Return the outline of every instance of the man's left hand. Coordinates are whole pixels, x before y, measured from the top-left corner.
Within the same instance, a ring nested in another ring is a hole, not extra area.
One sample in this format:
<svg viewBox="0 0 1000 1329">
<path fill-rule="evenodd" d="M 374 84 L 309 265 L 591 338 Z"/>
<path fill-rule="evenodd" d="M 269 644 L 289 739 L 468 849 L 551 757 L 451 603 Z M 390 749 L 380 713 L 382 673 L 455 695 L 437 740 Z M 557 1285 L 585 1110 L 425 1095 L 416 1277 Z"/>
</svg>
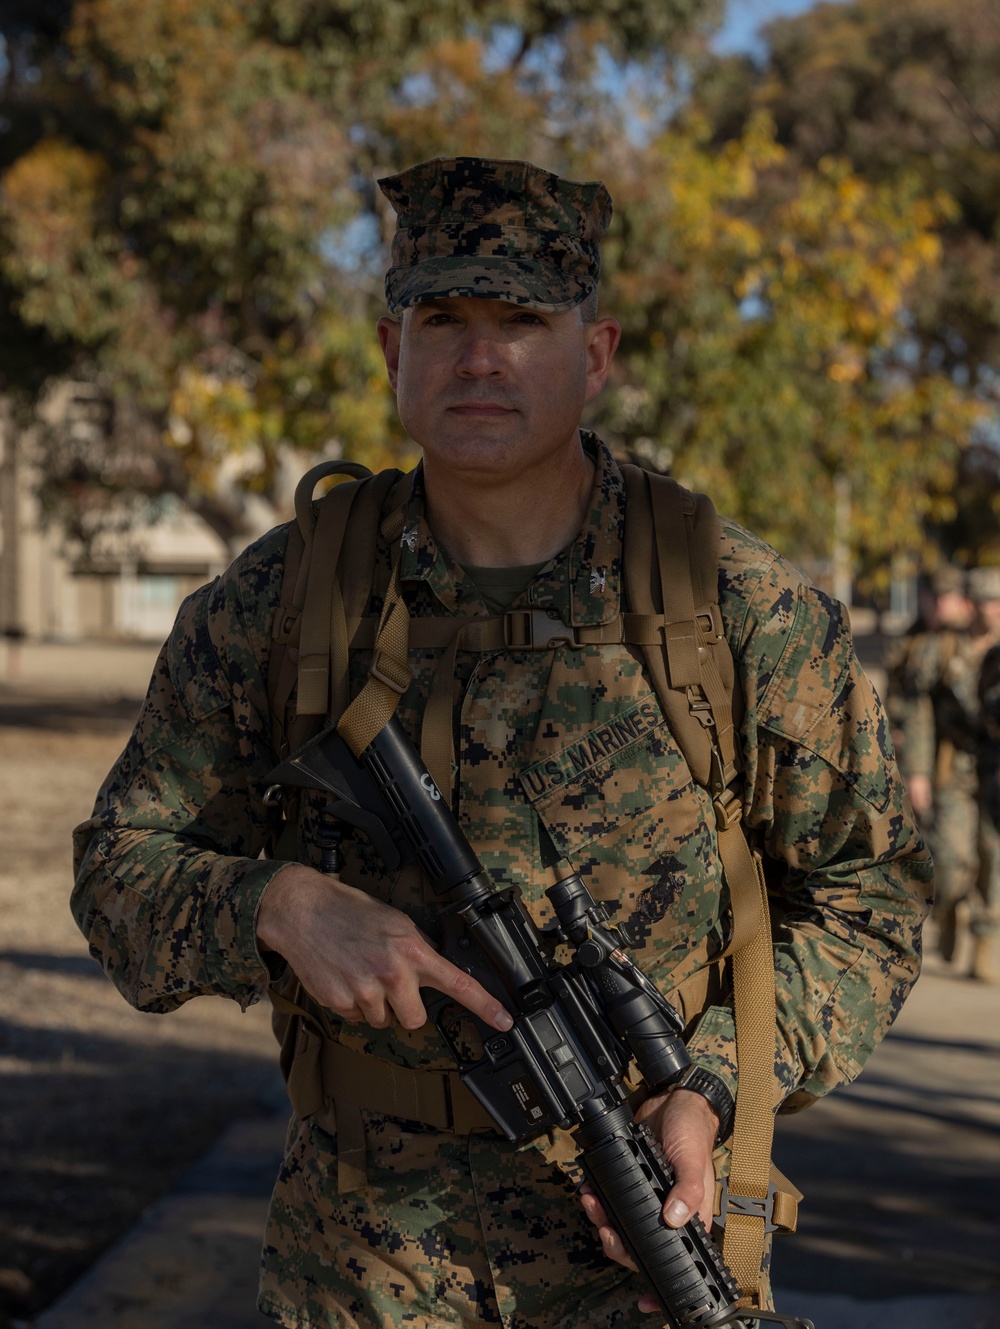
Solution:
<svg viewBox="0 0 1000 1329">
<path fill-rule="evenodd" d="M 664 1219 L 671 1227 L 681 1227 L 697 1212 L 708 1228 L 712 1220 L 716 1184 L 712 1156 L 719 1125 L 717 1116 L 705 1098 L 694 1091 L 679 1089 L 669 1093 L 652 1096 L 636 1112 L 637 1119 L 646 1123 L 657 1138 L 675 1173 L 675 1182 L 664 1203 Z M 585 1212 L 599 1230 L 604 1251 L 612 1259 L 630 1268 L 635 1266 L 620 1236 L 609 1224 L 607 1216 L 595 1194 L 586 1184 L 580 1191 Z M 661 1309 L 652 1293 L 644 1293 L 639 1300 L 639 1309 L 652 1312 Z"/>
</svg>

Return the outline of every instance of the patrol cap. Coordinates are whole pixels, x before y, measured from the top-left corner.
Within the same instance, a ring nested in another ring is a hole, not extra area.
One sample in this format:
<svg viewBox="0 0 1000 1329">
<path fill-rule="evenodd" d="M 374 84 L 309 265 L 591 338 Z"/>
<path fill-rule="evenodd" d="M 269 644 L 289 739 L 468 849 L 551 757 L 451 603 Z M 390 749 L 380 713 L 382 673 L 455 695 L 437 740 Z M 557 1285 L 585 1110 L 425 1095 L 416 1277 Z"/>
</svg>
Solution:
<svg viewBox="0 0 1000 1329">
<path fill-rule="evenodd" d="M 1000 600 L 1000 566 L 975 567 L 969 571 L 967 581 L 969 598 L 977 602 L 996 600 Z"/>
<path fill-rule="evenodd" d="M 387 306 L 393 315 L 412 304 L 429 299 L 468 296 L 501 299 L 551 313 L 575 308 L 596 288 L 600 271 L 600 244 L 612 216 L 611 197 L 602 182 L 572 182 L 524 161 L 458 157 L 423 162 L 377 182 L 397 214 L 397 229 L 392 242 L 392 263 L 385 280 Z"/>
<path fill-rule="evenodd" d="M 965 570 L 952 564 L 945 564 L 934 570 L 930 578 L 930 585 L 934 595 L 941 596 L 949 594 L 965 595 L 967 591 L 967 574 Z"/>
</svg>

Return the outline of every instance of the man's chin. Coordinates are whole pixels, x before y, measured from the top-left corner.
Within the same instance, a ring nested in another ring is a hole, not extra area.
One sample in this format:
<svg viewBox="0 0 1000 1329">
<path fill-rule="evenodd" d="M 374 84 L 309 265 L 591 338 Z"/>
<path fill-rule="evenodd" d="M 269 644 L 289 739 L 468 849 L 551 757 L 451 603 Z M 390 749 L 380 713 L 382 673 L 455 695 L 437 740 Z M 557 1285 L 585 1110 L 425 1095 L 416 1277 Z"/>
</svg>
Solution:
<svg viewBox="0 0 1000 1329">
<path fill-rule="evenodd" d="M 527 461 L 514 438 L 502 436 L 495 430 L 471 428 L 456 435 L 450 431 L 435 438 L 432 443 L 422 445 L 426 469 L 439 468 L 443 471 L 465 475 L 501 476 L 521 470 Z"/>
</svg>

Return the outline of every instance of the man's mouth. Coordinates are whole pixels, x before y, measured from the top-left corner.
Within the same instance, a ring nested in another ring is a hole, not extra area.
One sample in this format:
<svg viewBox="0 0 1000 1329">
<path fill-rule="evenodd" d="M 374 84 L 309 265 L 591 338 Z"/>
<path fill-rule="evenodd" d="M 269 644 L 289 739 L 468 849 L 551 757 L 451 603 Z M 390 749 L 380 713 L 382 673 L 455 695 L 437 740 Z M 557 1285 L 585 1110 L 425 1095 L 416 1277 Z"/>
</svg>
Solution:
<svg viewBox="0 0 1000 1329">
<path fill-rule="evenodd" d="M 501 417 L 512 412 L 516 408 L 496 402 L 473 402 L 456 403 L 448 409 L 453 413 L 473 417 Z"/>
</svg>

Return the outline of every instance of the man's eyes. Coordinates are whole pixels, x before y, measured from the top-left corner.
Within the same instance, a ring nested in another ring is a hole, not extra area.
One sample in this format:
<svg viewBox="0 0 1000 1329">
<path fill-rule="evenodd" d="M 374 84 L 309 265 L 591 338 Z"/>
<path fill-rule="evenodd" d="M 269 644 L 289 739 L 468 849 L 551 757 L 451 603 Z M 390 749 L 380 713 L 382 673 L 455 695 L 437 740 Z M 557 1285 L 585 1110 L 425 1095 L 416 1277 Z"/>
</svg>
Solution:
<svg viewBox="0 0 1000 1329">
<path fill-rule="evenodd" d="M 547 326 L 545 318 L 533 310 L 518 310 L 504 320 L 508 325 L 526 327 L 538 327 Z M 421 319 L 421 326 L 428 327 L 445 327 L 458 324 L 462 321 L 458 316 L 445 311 L 426 312 Z"/>
</svg>

